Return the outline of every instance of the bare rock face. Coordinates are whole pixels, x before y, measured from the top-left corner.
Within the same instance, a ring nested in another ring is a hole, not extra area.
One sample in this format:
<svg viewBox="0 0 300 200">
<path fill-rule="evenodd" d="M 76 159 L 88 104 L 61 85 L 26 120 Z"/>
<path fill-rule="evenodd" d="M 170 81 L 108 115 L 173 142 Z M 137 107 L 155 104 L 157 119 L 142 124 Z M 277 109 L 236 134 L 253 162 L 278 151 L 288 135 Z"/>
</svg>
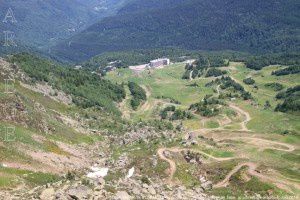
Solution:
<svg viewBox="0 0 300 200">
<path fill-rule="evenodd" d="M 42 192 L 40 196 L 39 196 L 41 200 L 53 200 L 55 199 L 54 195 L 55 197 L 55 192 L 54 188 L 48 188 L 43 191 Z"/>
<path fill-rule="evenodd" d="M 69 189 L 67 192 L 68 195 L 73 199 L 79 200 L 84 199 L 88 199 L 92 193 L 92 190 L 86 186 L 80 185 L 82 186 L 78 186 L 74 188 Z"/>
<path fill-rule="evenodd" d="M 134 199 L 125 191 L 118 191 L 114 197 L 113 199 L 116 200 L 129 200 Z"/>
<path fill-rule="evenodd" d="M 207 181 L 207 182 L 201 184 L 201 187 L 205 190 L 211 190 L 213 186 L 212 182 L 211 181 Z"/>
<path fill-rule="evenodd" d="M 155 191 L 154 187 L 150 186 L 149 185 L 148 192 L 152 195 L 156 195 L 156 191 Z"/>
</svg>

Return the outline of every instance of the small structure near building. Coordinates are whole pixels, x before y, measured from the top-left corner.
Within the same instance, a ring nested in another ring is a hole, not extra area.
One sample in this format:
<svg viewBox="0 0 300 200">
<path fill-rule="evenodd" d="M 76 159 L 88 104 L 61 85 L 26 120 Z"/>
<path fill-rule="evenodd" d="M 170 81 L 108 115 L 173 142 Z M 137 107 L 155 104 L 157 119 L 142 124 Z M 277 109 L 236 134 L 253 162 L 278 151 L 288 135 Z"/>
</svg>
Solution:
<svg viewBox="0 0 300 200">
<path fill-rule="evenodd" d="M 185 60 L 183 63 L 187 64 L 192 65 L 194 64 L 196 60 L 194 59 L 188 59 L 190 60 Z"/>
<path fill-rule="evenodd" d="M 83 69 L 82 68 L 82 66 L 81 65 L 77 65 L 73 68 L 77 70 Z"/>
<path fill-rule="evenodd" d="M 144 65 L 130 66 L 129 65 L 129 69 L 130 69 L 137 72 L 143 71 L 148 68 L 149 65 L 147 64 L 142 64 Z"/>
<path fill-rule="evenodd" d="M 113 71 L 117 69 L 115 66 L 106 66 L 104 69 L 105 72 Z"/>
<path fill-rule="evenodd" d="M 166 58 L 162 58 L 158 59 L 150 61 L 149 67 L 152 68 L 159 68 L 165 66 L 170 65 L 170 59 Z"/>
<path fill-rule="evenodd" d="M 115 66 L 115 67 L 119 67 L 121 65 L 122 61 L 121 60 L 117 60 L 115 61 L 109 62 L 108 65 Z"/>
</svg>

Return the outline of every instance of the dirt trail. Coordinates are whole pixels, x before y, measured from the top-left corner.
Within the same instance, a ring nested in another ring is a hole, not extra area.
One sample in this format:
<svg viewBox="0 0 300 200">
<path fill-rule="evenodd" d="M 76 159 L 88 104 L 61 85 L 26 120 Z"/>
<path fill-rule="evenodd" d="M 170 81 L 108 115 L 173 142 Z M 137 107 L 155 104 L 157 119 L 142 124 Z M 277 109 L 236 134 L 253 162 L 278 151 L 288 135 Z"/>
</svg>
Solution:
<svg viewBox="0 0 300 200">
<path fill-rule="evenodd" d="M 229 104 L 229 107 L 235 110 L 239 113 L 245 116 L 244 122 L 243 120 L 241 123 L 240 123 L 241 125 L 241 129 L 242 127 L 241 131 L 251 131 L 247 128 L 246 124 L 252 119 L 249 113 L 246 111 L 235 105 L 231 104 Z"/>
<path fill-rule="evenodd" d="M 215 188 L 225 187 L 229 185 L 229 181 L 232 176 L 239 171 L 242 167 L 247 166 L 249 167 L 249 171 L 254 171 L 257 167 L 255 163 L 250 163 L 250 162 L 248 163 L 243 163 L 238 165 L 233 169 L 229 172 L 225 178 L 225 179 L 218 183 L 213 186 Z"/>
<path fill-rule="evenodd" d="M 232 121 L 228 116 L 224 114 L 225 115 L 220 115 L 224 118 L 219 120 L 218 119 L 218 123 L 219 123 L 221 127 L 224 127 L 232 123 Z"/>
<path fill-rule="evenodd" d="M 179 153 L 183 151 L 190 151 L 195 153 L 199 153 L 203 155 L 216 161 L 225 161 L 235 159 L 234 157 L 222 158 L 218 158 L 204 152 L 203 151 L 186 148 L 161 148 L 157 150 L 157 155 L 158 153 L 159 158 L 169 163 L 170 166 L 169 169 L 170 176 L 169 174 L 168 182 L 171 182 L 174 175 L 176 171 L 176 163 L 172 160 L 166 157 L 165 153 L 163 152 L 167 151 L 175 153 Z"/>
<path fill-rule="evenodd" d="M 151 109 L 151 105 L 149 101 L 150 95 L 151 97 L 151 92 L 147 86 L 142 85 L 141 87 L 145 90 L 147 99 L 145 103 L 140 107 L 140 110 L 146 111 Z"/>
<path fill-rule="evenodd" d="M 248 169 L 247 172 L 252 176 L 254 176 L 258 178 L 263 182 L 266 182 L 275 184 L 277 187 L 287 191 L 293 193 L 290 189 L 289 186 L 291 186 L 295 188 L 300 189 L 300 185 L 296 183 L 286 180 L 281 180 L 275 177 L 271 176 L 266 176 L 258 172 L 257 169 L 258 165 L 255 163 L 249 162 L 245 162 L 247 163 L 242 163 L 238 165 L 228 173 L 224 180 L 223 180 L 212 187 L 216 188 L 227 187 L 229 184 L 230 178 L 241 169 L 241 168 L 245 166 L 249 168 Z"/>
<path fill-rule="evenodd" d="M 191 71 L 189 75 L 189 80 L 193 80 L 192 75 L 193 71 Z"/>
<path fill-rule="evenodd" d="M 54 167 L 49 165 L 43 164 L 44 163 L 37 165 L 34 166 L 32 165 L 16 162 L 3 162 L 2 165 L 8 168 L 16 169 L 29 170 L 27 171 L 38 172 L 46 173 L 50 172 L 54 174 L 60 174 L 60 171 Z"/>
<path fill-rule="evenodd" d="M 170 167 L 169 168 L 169 177 L 167 181 L 169 183 L 171 183 L 173 177 L 176 171 L 176 163 L 172 160 L 167 158 L 164 154 L 164 152 L 168 149 L 164 148 L 161 148 L 157 150 L 157 155 L 158 153 L 159 158 L 169 163 Z"/>
<path fill-rule="evenodd" d="M 130 112 L 127 107 L 126 104 L 130 97 L 129 96 L 131 95 L 127 94 L 126 95 L 126 96 L 120 104 L 119 102 L 119 107 L 121 111 L 122 109 L 122 114 L 123 118 L 129 119 L 130 117 Z"/>
<path fill-rule="evenodd" d="M 246 162 L 238 165 L 233 168 L 226 176 L 223 180 L 213 186 L 214 188 L 227 187 L 232 176 L 236 173 L 243 167 L 248 167 L 247 173 L 252 176 L 259 178 L 262 182 L 266 182 L 271 183 L 275 185 L 279 188 L 292 193 L 291 187 L 299 189 L 300 185 L 287 179 L 283 177 L 279 179 L 279 176 L 275 174 L 270 176 L 271 175 L 264 175 L 257 171 L 258 164 L 251 162 Z M 262 150 L 267 149 L 272 149 L 282 151 L 291 152 L 295 150 L 295 147 L 292 145 L 280 142 L 273 141 L 260 138 L 246 136 L 236 137 L 232 137 L 232 135 L 229 135 L 225 138 L 220 139 L 216 136 L 218 138 L 217 142 L 220 142 L 225 139 L 236 140 L 244 140 L 248 143 L 253 144 L 257 146 Z M 175 148 L 161 148 L 157 150 L 159 158 L 169 163 L 169 177 L 167 181 L 171 184 L 174 175 L 176 172 L 176 163 L 165 154 L 166 151 L 177 153 L 184 151 L 190 151 L 201 154 L 216 161 L 223 161 L 235 159 L 239 157 L 221 158 L 217 158 L 202 151 L 185 148 Z M 241 108 L 237 106 L 232 103 L 229 103 L 229 107 L 237 112 L 239 116 L 243 117 L 243 121 L 240 123 L 241 129 L 235 132 L 250 132 L 246 125 L 252 119 L 249 113 Z M 195 130 L 190 132 L 185 135 L 186 139 L 190 136 L 191 133 L 197 135 L 197 133 L 206 135 L 208 133 L 225 130 L 224 127 L 229 124 L 233 122 L 228 116 L 224 121 L 219 128 L 209 129 L 203 129 Z M 218 85 L 216 89 L 218 95 L 220 95 L 220 85 Z M 239 81 L 232 77 L 233 81 L 239 82 Z"/>
<path fill-rule="evenodd" d="M 220 95 L 220 85 L 218 85 L 216 89 L 217 90 L 217 94 Z"/>
<path fill-rule="evenodd" d="M 252 137 L 230 137 L 226 139 L 235 140 L 246 140 L 247 143 L 250 143 L 255 145 L 260 146 L 260 150 L 268 149 L 272 149 L 282 151 L 291 152 L 295 150 L 295 147 L 292 145 L 285 143 L 269 140 L 264 139 L 260 138 Z M 282 148 L 271 146 L 266 146 L 269 145 L 276 145 L 285 147 L 286 148 Z"/>
<path fill-rule="evenodd" d="M 279 180 L 275 178 L 271 178 L 263 175 L 256 171 L 257 164 L 249 162 L 243 163 L 236 166 L 232 171 L 228 173 L 224 180 L 214 185 L 215 188 L 226 187 L 229 183 L 230 178 L 244 166 L 249 166 L 248 173 L 252 176 L 258 177 L 261 181 L 266 182 L 274 183 L 277 187 L 287 191 L 291 192 L 288 186 L 292 186 L 299 189 L 299 185 L 296 184 L 287 180 Z M 221 138 L 218 142 L 225 139 L 240 140 L 245 140 L 250 143 L 259 146 L 261 150 L 264 149 L 273 149 L 281 151 L 291 152 L 295 150 L 294 146 L 289 144 L 253 137 L 243 137 L 245 136 L 237 137 L 233 137 L 229 135 L 227 138 Z M 172 160 L 166 157 L 164 153 L 166 151 L 168 151 L 176 153 L 187 150 L 204 155 L 216 161 L 224 161 L 229 160 L 236 159 L 236 157 L 226 158 L 217 158 L 206 153 L 202 151 L 184 148 L 160 148 L 157 152 L 159 158 L 168 162 L 170 166 L 169 171 L 170 174 L 167 182 L 171 183 L 174 175 L 176 171 L 176 163 Z M 242 129 L 239 131 L 249 132 L 250 130 L 245 126 L 251 119 L 249 113 L 238 107 L 236 105 L 230 104 L 229 106 L 233 109 L 240 113 L 240 114 L 245 116 L 245 119 L 241 123 Z M 191 132 L 196 134 L 197 132 L 206 133 L 210 131 L 215 131 L 226 130 L 222 127 L 212 129 L 202 129 Z M 286 148 L 275 147 L 269 145 L 276 145 L 281 146 Z M 190 133 L 187 133 L 186 137 L 188 137 Z"/>
<path fill-rule="evenodd" d="M 231 108 L 238 112 L 240 114 L 245 116 L 244 122 L 243 120 L 241 123 L 242 131 L 250 131 L 246 126 L 247 123 L 252 119 L 249 113 L 241 108 L 231 103 L 229 105 L 230 109 Z M 220 95 L 220 86 L 222 85 L 218 85 L 216 89 L 218 95 Z"/>
<path fill-rule="evenodd" d="M 128 90 L 130 90 L 126 88 L 126 95 L 122 102 L 120 103 L 119 104 L 119 108 L 122 112 L 122 117 L 126 119 L 129 119 L 130 117 L 130 112 L 126 104 L 127 104 L 128 101 L 130 97 L 131 96 L 129 91 L 127 91 Z"/>
<path fill-rule="evenodd" d="M 293 145 L 281 142 L 255 137 L 255 135 L 251 136 L 234 136 L 233 134 L 229 134 L 225 136 L 221 136 L 216 132 L 214 131 L 218 131 L 223 130 L 218 128 L 219 129 L 202 129 L 191 132 L 192 133 L 200 134 L 202 136 L 211 138 L 215 141 L 219 143 L 225 143 L 222 141 L 227 140 L 233 140 L 242 141 L 253 145 L 258 146 L 261 151 L 267 149 L 272 149 L 280 151 L 291 152 L 292 152 L 297 148 Z M 185 137 L 188 138 L 188 137 L 190 133 L 187 133 Z"/>
</svg>

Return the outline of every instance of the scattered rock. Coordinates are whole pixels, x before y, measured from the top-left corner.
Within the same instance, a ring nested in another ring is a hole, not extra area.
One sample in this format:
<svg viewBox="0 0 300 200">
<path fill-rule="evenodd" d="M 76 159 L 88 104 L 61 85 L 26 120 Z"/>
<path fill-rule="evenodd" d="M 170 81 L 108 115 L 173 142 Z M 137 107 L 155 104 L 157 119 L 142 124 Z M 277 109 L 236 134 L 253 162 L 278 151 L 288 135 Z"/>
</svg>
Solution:
<svg viewBox="0 0 300 200">
<path fill-rule="evenodd" d="M 151 186 L 149 186 L 148 190 L 151 195 L 156 195 L 156 193 L 155 189 Z"/>
<path fill-rule="evenodd" d="M 87 199 L 88 199 L 88 197 L 92 194 L 92 190 L 86 186 L 81 186 L 83 185 L 79 186 L 78 186 L 74 188 L 69 189 L 67 193 L 70 197 L 76 200 Z"/>
<path fill-rule="evenodd" d="M 54 198 L 55 192 L 54 188 L 48 188 L 44 190 L 43 190 L 40 196 L 39 196 L 41 200 L 51 200 L 56 198 Z"/>
<path fill-rule="evenodd" d="M 211 190 L 213 186 L 212 182 L 211 181 L 207 181 L 207 182 L 201 184 L 201 187 L 205 190 Z"/>
<path fill-rule="evenodd" d="M 132 193 L 137 196 L 140 195 L 140 189 L 136 187 L 134 189 L 133 187 Z"/>
<path fill-rule="evenodd" d="M 118 191 L 114 197 L 113 199 L 116 200 L 130 200 L 133 198 L 125 191 Z"/>
</svg>

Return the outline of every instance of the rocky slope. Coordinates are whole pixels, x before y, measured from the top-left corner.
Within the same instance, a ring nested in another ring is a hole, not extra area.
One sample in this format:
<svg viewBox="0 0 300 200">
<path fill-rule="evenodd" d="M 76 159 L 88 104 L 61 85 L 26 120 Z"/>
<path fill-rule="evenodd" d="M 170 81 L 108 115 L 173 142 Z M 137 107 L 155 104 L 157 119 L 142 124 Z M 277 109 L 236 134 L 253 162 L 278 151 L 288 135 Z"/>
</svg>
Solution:
<svg viewBox="0 0 300 200">
<path fill-rule="evenodd" d="M 5 87 L 4 81 L 9 78 L 14 80 L 14 90 L 11 94 L 1 93 L 0 100 L 0 114 L 1 137 L 6 138 L 2 128 L 8 127 L 14 127 L 14 141 L 0 140 L 0 176 L 3 181 L 0 185 L 0 199 L 40 199 L 44 200 L 59 199 L 63 200 L 68 199 L 168 199 L 210 199 L 203 192 L 211 186 L 196 186 L 191 188 L 165 183 L 165 174 L 161 169 L 161 164 L 156 156 L 156 146 L 151 146 L 155 140 L 158 144 L 172 141 L 175 135 L 172 131 L 160 130 L 148 124 L 143 124 L 136 125 L 125 122 L 119 122 L 125 127 L 125 131 L 114 134 L 104 129 L 95 129 L 89 125 L 96 123 L 101 123 L 109 125 L 109 118 L 104 118 L 102 111 L 85 110 L 74 105 L 67 94 L 44 83 L 34 81 L 16 64 L 10 63 L 1 58 L 0 62 L 1 74 L 1 92 Z M 84 118 L 85 111 L 90 111 L 95 116 L 88 120 Z M 148 151 L 144 150 L 145 146 L 149 146 Z M 168 137 L 168 141 L 160 139 Z M 143 145 L 139 146 L 140 141 L 143 141 Z M 53 96 L 53 92 L 60 94 Z"/>
</svg>

